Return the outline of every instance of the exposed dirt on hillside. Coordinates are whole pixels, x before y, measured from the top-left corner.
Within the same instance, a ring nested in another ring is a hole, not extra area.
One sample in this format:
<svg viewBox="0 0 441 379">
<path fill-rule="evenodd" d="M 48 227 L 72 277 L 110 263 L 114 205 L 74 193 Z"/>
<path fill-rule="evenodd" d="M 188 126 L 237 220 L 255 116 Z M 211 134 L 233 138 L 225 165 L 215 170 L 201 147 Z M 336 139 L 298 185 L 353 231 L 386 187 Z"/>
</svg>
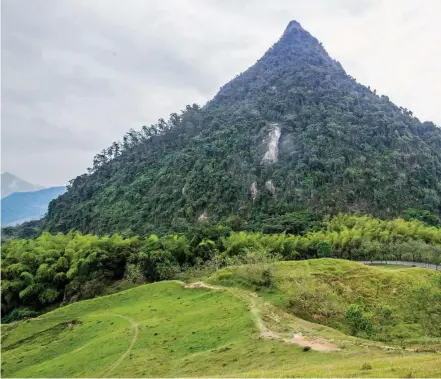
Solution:
<svg viewBox="0 0 441 379">
<path fill-rule="evenodd" d="M 336 345 L 331 343 L 325 339 L 314 338 L 302 336 L 301 334 L 296 334 L 290 339 L 284 339 L 284 341 L 288 343 L 293 343 L 305 347 L 309 346 L 313 350 L 325 352 L 340 350 Z"/>
<path fill-rule="evenodd" d="M 216 290 L 223 290 L 221 289 L 223 288 L 219 287 L 204 283 L 205 282 L 196 282 L 192 283 L 186 284 L 185 283 L 184 288 L 204 288 Z"/>
<path fill-rule="evenodd" d="M 282 340 L 287 343 L 294 344 L 298 345 L 302 347 L 309 347 L 313 350 L 323 352 L 335 351 L 340 349 L 336 345 L 331 343 L 325 339 L 319 338 L 313 338 L 304 336 L 300 333 L 294 334 L 292 338 L 286 338 L 282 337 L 279 333 L 269 330 L 268 330 L 261 333 L 261 337 L 269 339 Z"/>
</svg>

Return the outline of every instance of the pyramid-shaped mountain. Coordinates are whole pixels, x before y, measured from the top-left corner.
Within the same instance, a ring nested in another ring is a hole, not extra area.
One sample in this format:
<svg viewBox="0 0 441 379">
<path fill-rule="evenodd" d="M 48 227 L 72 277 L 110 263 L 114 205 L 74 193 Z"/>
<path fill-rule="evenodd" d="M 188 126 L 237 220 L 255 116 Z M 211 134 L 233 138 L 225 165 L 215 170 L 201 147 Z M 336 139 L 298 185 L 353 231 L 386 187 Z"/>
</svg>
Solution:
<svg viewBox="0 0 441 379">
<path fill-rule="evenodd" d="M 203 107 L 189 106 L 182 112 L 138 132 L 130 130 L 123 138 L 96 156 L 89 172 L 73 180 L 66 193 L 51 203 L 45 226 L 50 231 L 65 231 L 72 229 L 96 233 L 126 232 L 144 234 L 154 230 L 182 230 L 199 219 L 216 222 L 233 215 L 257 225 L 265 218 L 305 208 L 322 215 L 344 212 L 368 213 L 380 217 L 396 216 L 408 208 L 419 208 L 439 213 L 441 209 L 441 130 L 431 122 L 421 123 L 409 110 L 396 106 L 385 96 L 380 96 L 345 73 L 340 63 L 330 58 L 322 45 L 296 22 L 292 20 L 278 42 L 254 65 L 221 88 L 215 97 Z"/>
</svg>

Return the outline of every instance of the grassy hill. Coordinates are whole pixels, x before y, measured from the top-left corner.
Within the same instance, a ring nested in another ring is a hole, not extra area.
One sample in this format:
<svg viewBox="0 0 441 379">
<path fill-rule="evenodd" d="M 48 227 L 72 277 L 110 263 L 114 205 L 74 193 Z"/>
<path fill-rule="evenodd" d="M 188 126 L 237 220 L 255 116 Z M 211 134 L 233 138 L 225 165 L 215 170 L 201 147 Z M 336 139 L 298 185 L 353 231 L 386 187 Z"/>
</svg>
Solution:
<svg viewBox="0 0 441 379">
<path fill-rule="evenodd" d="M 36 318 L 2 326 L 2 377 L 171 377 L 175 376 L 286 377 L 436 377 L 441 375 L 441 363 L 439 351 L 412 351 L 350 336 L 334 329 L 298 318 L 278 307 L 291 292 L 299 273 L 312 279 L 317 277 L 317 267 L 307 262 L 285 262 L 277 265 L 276 276 L 280 287 L 272 292 L 267 290 L 258 294 L 243 287 L 250 284 L 241 279 L 242 268 L 217 273 L 211 280 L 230 285 L 205 288 L 203 283 L 184 286 L 182 282 L 168 281 L 144 285 L 112 295 L 79 302 L 60 308 Z M 419 283 L 429 283 L 438 274 L 429 270 L 413 269 L 387 271 L 381 268 L 364 267 L 370 276 L 364 276 L 358 264 L 344 261 L 320 260 L 321 274 L 331 276 L 346 272 L 345 283 L 350 283 L 348 269 L 356 268 L 360 290 L 359 297 L 368 300 L 372 294 L 361 289 L 364 284 L 395 275 L 396 280 L 414 280 Z M 379 300 L 387 302 L 383 291 L 379 291 Z"/>
<path fill-rule="evenodd" d="M 263 269 L 261 265 L 235 267 L 222 270 L 213 275 L 210 282 L 230 286 L 237 286 L 260 291 L 263 296 L 272 303 L 299 317 L 338 329 L 344 332 L 370 339 L 406 345 L 419 344 L 433 344 L 441 351 L 441 274 L 435 271 L 421 268 L 407 267 L 369 266 L 351 261 L 332 259 L 317 259 L 301 261 L 279 262 Z M 270 269 L 273 282 L 269 289 L 262 285 L 262 273 Z"/>
</svg>

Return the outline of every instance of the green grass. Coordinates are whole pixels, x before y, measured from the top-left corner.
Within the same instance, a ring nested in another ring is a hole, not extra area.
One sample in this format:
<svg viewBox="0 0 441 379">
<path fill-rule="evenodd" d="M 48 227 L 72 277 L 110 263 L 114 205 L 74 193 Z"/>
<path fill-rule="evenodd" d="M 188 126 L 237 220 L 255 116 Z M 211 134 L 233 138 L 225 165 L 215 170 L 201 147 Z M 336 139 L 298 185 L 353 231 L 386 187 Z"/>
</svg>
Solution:
<svg viewBox="0 0 441 379">
<path fill-rule="evenodd" d="M 278 262 L 273 266 L 274 284 L 270 289 L 260 286 L 259 281 L 262 269 L 257 266 L 239 266 L 218 271 L 208 280 L 213 283 L 259 291 L 268 301 L 299 317 L 338 329 L 349 334 L 350 329 L 345 319 L 346 311 L 351 303 L 362 305 L 366 316 L 372 323 L 376 330 L 370 335 L 359 333 L 360 336 L 381 341 L 403 344 L 427 344 L 440 345 L 441 327 L 441 273 L 429 269 L 409 267 L 395 268 L 370 266 L 346 260 L 328 259 L 315 259 L 302 261 Z M 386 315 L 387 310 L 391 312 L 390 316 Z"/>
<path fill-rule="evenodd" d="M 115 294 L 72 304 L 45 314 L 38 318 L 2 326 L 2 377 L 195 377 L 199 376 L 268 377 L 441 377 L 441 355 L 433 352 L 412 352 L 401 350 L 383 350 L 382 344 L 350 337 L 336 330 L 297 318 L 266 302 L 270 295 L 254 298 L 246 291 L 236 288 L 225 290 L 183 288 L 181 283 L 172 281 L 145 285 Z M 260 338 L 257 321 L 260 317 L 268 327 L 288 334 L 300 331 L 306 335 L 323 337 L 339 346 L 340 350 L 326 353 L 312 351 L 304 352 L 301 347 L 281 341 Z M 284 273 L 290 272 L 289 263 L 280 267 Z M 134 340 L 133 348 L 128 350 Z"/>
</svg>

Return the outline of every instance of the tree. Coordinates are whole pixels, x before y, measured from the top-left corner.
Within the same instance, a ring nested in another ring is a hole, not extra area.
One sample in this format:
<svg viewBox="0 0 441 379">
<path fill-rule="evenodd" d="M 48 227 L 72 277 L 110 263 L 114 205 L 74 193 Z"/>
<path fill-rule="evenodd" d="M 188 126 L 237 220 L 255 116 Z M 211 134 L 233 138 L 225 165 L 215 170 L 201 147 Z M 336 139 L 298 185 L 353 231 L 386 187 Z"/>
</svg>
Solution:
<svg viewBox="0 0 441 379">
<path fill-rule="evenodd" d="M 359 333 L 364 333 L 369 336 L 372 333 L 373 329 L 372 323 L 370 321 L 366 316 L 363 311 L 360 305 L 355 304 L 351 304 L 347 309 L 345 318 L 348 325 L 350 329 L 350 333 L 355 336 L 359 335 Z"/>
</svg>

